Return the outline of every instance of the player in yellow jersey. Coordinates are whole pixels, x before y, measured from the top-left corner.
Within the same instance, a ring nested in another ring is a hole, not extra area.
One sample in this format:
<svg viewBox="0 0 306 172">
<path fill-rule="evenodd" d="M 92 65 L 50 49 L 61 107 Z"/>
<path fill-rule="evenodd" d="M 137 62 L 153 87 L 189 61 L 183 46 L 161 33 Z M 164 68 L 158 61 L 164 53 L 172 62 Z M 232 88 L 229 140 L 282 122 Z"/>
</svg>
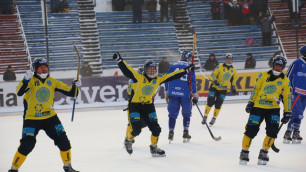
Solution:
<svg viewBox="0 0 306 172">
<path fill-rule="evenodd" d="M 129 110 L 129 106 L 130 102 L 132 99 L 134 95 L 134 89 L 136 85 L 137 87 L 137 83 L 134 83 L 132 79 L 130 79 L 128 83 L 128 85 L 127 92 L 129 97 L 128 104 L 127 108 L 123 111 L 126 111 L 127 109 L 128 118 L 129 120 L 130 115 Z M 129 139 L 127 139 L 130 132 L 132 132 L 132 126 L 130 122 L 130 120 L 127 126 L 126 133 L 126 135 L 124 143 L 125 145 L 125 142 Z M 146 125 L 142 117 L 141 122 L 141 128 L 147 127 L 146 126 Z M 139 67 L 138 71 L 141 75 L 143 71 L 143 67 Z M 134 143 L 135 141 L 133 138 L 132 142 Z"/>
<path fill-rule="evenodd" d="M 240 164 L 245 165 L 249 160 L 249 150 L 252 140 L 257 134 L 260 128 L 261 123 L 265 120 L 266 124 L 266 136 L 263 142 L 262 148 L 259 153 L 258 162 L 259 165 L 266 165 L 269 160 L 268 151 L 277 137 L 279 124 L 280 120 L 280 109 L 279 105 L 280 101 L 280 96 L 284 97 L 283 98 L 284 112 L 281 122 L 285 124 L 289 121 L 291 114 L 291 108 L 292 90 L 291 85 L 289 80 L 282 71 L 287 63 L 285 58 L 281 56 L 277 56 L 277 57 L 273 59 L 273 66 L 272 70 L 266 72 L 262 72 L 258 77 L 256 83 L 249 100 L 246 110 L 247 113 L 250 113 L 248 121 L 245 128 L 246 128 L 242 142 L 242 150 L 240 154 Z"/>
<path fill-rule="evenodd" d="M 211 75 L 213 83 L 210 86 L 208 95 L 207 100 L 207 104 L 205 108 L 204 115 L 202 122 L 202 124 L 205 124 L 207 120 L 208 115 L 213 105 L 215 105 L 213 116 L 209 124 L 212 125 L 215 123 L 216 119 L 219 114 L 222 105 L 226 96 L 227 90 L 227 88 L 230 84 L 231 88 L 231 92 L 236 94 L 236 87 L 237 75 L 236 68 L 232 66 L 233 59 L 233 55 L 231 54 L 226 54 L 225 58 L 225 63 L 218 65 L 212 73 Z"/>
<path fill-rule="evenodd" d="M 126 149 L 129 154 L 132 154 L 133 151 L 132 146 L 132 141 L 135 137 L 139 135 L 141 131 L 141 117 L 143 119 L 150 130 L 152 134 L 151 139 L 150 151 L 153 157 L 158 156 L 165 156 L 165 151 L 164 151 L 157 147 L 158 138 L 160 134 L 161 129 L 158 123 L 157 116 L 155 108 L 153 101 L 153 97 L 157 88 L 163 83 L 179 78 L 186 74 L 194 68 L 193 64 L 183 69 L 175 71 L 175 72 L 163 75 L 157 75 L 156 64 L 152 61 L 147 61 L 144 65 L 144 73 L 139 73 L 130 66 L 122 58 L 118 52 L 113 55 L 113 59 L 117 61 L 120 69 L 126 77 L 131 78 L 136 85 L 134 89 L 134 95 L 130 102 L 129 107 L 129 121 L 132 126 L 132 132 L 129 132 L 125 145 Z"/>
<path fill-rule="evenodd" d="M 68 86 L 62 82 L 50 77 L 48 73 L 49 71 L 46 59 L 36 58 L 32 64 L 34 72 L 32 71 L 27 71 L 23 79 L 18 85 L 16 90 L 18 96 L 24 96 L 24 109 L 22 137 L 20 141 L 20 145 L 14 157 L 11 168 L 8 172 L 18 172 L 18 170 L 25 160 L 28 154 L 32 151 L 35 146 L 37 133 L 41 130 L 44 130 L 49 137 L 53 140 L 55 145 L 59 148 L 61 157 L 64 164 L 64 172 L 78 172 L 71 167 L 71 146 L 62 124 L 53 108 L 54 102 L 54 94 L 56 90 L 68 96 L 73 97 L 75 93 L 76 88 L 81 86 L 81 80 L 75 80 L 71 86 Z"/>
</svg>

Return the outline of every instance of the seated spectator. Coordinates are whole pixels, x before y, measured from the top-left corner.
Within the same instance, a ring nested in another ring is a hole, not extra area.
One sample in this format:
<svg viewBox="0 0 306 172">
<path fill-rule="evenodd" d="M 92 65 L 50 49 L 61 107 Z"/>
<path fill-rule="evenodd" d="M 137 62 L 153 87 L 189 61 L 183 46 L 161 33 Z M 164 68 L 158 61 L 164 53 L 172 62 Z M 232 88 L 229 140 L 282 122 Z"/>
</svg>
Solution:
<svg viewBox="0 0 306 172">
<path fill-rule="evenodd" d="M 276 56 L 280 55 L 280 52 L 275 52 L 273 57 L 271 57 L 268 63 L 269 67 L 271 67 L 272 69 L 273 65 L 273 60 Z"/>
<path fill-rule="evenodd" d="M 217 0 L 211 0 L 210 5 L 211 3 L 211 9 L 212 19 L 215 20 L 219 20 L 220 18 L 220 4 L 221 2 Z"/>
<path fill-rule="evenodd" d="M 86 61 L 85 60 L 84 65 L 81 69 L 81 76 L 84 77 L 91 77 L 92 75 L 92 70 L 90 66 L 89 67 L 89 63 L 90 62 Z"/>
<path fill-rule="evenodd" d="M 256 31 L 260 29 L 258 25 L 256 23 L 254 17 L 250 17 L 250 26 L 251 24 L 250 28 L 250 32 Z M 254 37 L 253 39 L 252 34 L 248 34 L 251 36 L 248 38 L 246 38 L 246 45 L 250 46 L 254 44 Z"/>
<path fill-rule="evenodd" d="M 67 0 L 51 0 L 51 13 L 69 13 L 70 11 L 69 5 Z"/>
<path fill-rule="evenodd" d="M 12 14 L 12 0 L 0 0 L 0 5 L 2 13 L 3 14 Z"/>
<path fill-rule="evenodd" d="M 13 70 L 12 66 L 10 64 L 7 68 L 7 69 L 3 75 L 3 80 L 6 81 L 15 81 L 16 80 L 16 76 L 14 71 Z"/>
<path fill-rule="evenodd" d="M 170 63 L 168 62 L 166 57 L 163 57 L 162 60 L 163 61 L 159 63 L 158 69 L 158 73 L 161 74 L 166 74 L 167 73 L 170 66 Z"/>
<path fill-rule="evenodd" d="M 247 57 L 245 63 L 245 69 L 254 69 L 256 66 L 256 60 L 253 58 L 252 53 L 247 53 Z"/>
<path fill-rule="evenodd" d="M 209 59 L 206 61 L 204 66 L 205 70 L 214 70 L 219 64 L 218 60 L 215 58 L 215 54 L 211 53 L 213 54 L 210 54 Z"/>
</svg>

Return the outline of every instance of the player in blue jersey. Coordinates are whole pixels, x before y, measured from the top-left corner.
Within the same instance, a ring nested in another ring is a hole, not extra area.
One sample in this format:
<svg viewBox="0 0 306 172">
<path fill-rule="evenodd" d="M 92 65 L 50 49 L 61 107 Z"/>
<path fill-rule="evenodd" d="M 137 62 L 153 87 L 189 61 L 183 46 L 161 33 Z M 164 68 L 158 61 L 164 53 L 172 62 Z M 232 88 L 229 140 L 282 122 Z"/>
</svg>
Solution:
<svg viewBox="0 0 306 172">
<path fill-rule="evenodd" d="M 306 80 L 306 46 L 303 46 L 300 51 L 302 58 L 294 61 L 288 69 L 287 73 L 287 77 L 289 78 L 292 85 L 293 91 L 292 102 L 293 106 L 292 111 L 292 115 L 290 120 L 288 124 L 287 131 L 285 132 L 284 139 L 284 143 L 290 143 L 291 140 L 295 145 L 295 143 L 299 144 L 302 140 L 299 129 L 300 129 L 301 121 L 303 119 L 303 115 L 306 105 L 306 84 L 305 86 Z"/>
<path fill-rule="evenodd" d="M 196 79 L 194 71 L 193 72 L 191 82 L 191 90 L 189 90 L 190 73 L 187 74 L 180 78 L 166 83 L 165 85 L 166 95 L 166 101 L 168 102 L 169 122 L 169 136 L 168 138 L 170 142 L 173 140 L 175 124 L 176 124 L 176 120 L 180 110 L 180 107 L 182 107 L 183 123 L 184 128 L 183 135 L 183 141 L 188 142 L 191 137 L 189 134 L 189 128 L 192 106 L 192 102 L 197 104 L 199 95 L 197 94 L 196 85 Z M 171 73 L 178 70 L 183 69 L 189 66 L 188 60 L 189 62 L 192 57 L 191 51 L 183 51 L 181 56 L 181 60 L 177 62 L 170 66 L 168 73 Z"/>
</svg>

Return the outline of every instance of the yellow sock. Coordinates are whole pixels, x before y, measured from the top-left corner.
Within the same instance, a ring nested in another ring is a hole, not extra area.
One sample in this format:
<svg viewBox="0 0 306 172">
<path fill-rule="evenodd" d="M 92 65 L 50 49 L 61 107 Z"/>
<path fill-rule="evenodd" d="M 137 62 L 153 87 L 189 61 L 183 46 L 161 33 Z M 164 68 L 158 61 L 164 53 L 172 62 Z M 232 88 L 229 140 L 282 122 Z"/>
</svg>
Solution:
<svg viewBox="0 0 306 172">
<path fill-rule="evenodd" d="M 264 149 L 268 151 L 272 145 L 275 139 L 276 138 L 272 138 L 268 136 L 266 136 L 263 142 L 263 149 Z"/>
<path fill-rule="evenodd" d="M 60 151 L 60 153 L 63 163 L 66 164 L 71 163 L 71 150 L 66 150 L 68 151 Z"/>
<path fill-rule="evenodd" d="M 216 109 L 215 107 L 213 116 L 214 116 L 216 119 L 219 114 L 220 110 L 221 109 Z"/>
<path fill-rule="evenodd" d="M 133 130 L 131 125 L 129 124 L 127 127 L 126 132 L 126 136 L 128 139 L 129 133 L 133 132 L 131 131 Z"/>
<path fill-rule="evenodd" d="M 205 109 L 204 116 L 207 117 L 211 109 L 211 107 L 207 105 L 206 105 Z"/>
<path fill-rule="evenodd" d="M 131 132 L 128 132 L 127 135 L 128 140 L 130 140 L 130 141 L 134 139 L 135 137 L 131 135 Z"/>
<path fill-rule="evenodd" d="M 157 145 L 158 139 L 159 138 L 152 135 L 151 136 L 151 144 L 153 145 Z"/>
<path fill-rule="evenodd" d="M 21 154 L 17 151 L 15 154 L 12 164 L 12 168 L 13 167 L 17 169 L 19 169 L 25 160 L 27 156 Z"/>
<path fill-rule="evenodd" d="M 252 140 L 251 138 L 246 135 L 244 135 L 242 142 L 242 147 L 244 150 L 248 150 L 250 147 Z"/>
</svg>

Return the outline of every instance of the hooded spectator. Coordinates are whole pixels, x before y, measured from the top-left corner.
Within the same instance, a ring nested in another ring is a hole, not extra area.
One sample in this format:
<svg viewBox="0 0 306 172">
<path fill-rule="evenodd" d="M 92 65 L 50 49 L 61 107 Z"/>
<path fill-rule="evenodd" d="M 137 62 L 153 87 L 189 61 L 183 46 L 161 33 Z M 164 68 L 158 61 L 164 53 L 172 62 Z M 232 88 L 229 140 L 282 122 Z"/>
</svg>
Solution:
<svg viewBox="0 0 306 172">
<path fill-rule="evenodd" d="M 205 70 L 214 70 L 216 67 L 217 65 L 218 67 L 219 63 L 216 59 L 215 56 L 216 55 L 212 53 L 211 55 L 210 53 L 209 59 L 206 61 L 204 66 Z"/>
</svg>

